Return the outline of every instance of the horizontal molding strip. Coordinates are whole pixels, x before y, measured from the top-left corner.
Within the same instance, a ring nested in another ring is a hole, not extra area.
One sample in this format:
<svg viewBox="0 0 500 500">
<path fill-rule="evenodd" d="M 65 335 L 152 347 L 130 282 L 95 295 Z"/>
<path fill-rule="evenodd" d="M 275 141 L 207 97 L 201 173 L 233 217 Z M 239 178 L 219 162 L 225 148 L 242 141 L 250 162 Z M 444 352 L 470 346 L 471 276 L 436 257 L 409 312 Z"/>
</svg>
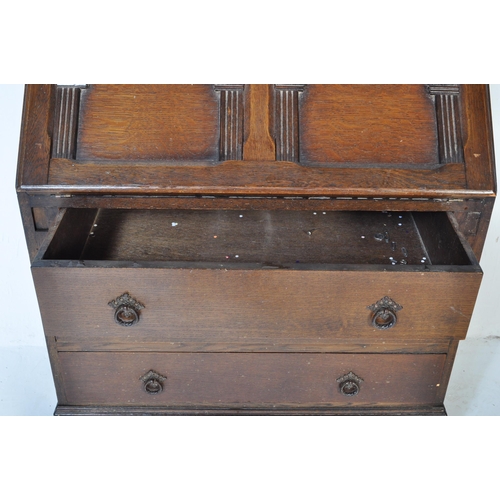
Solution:
<svg viewBox="0 0 500 500">
<path fill-rule="evenodd" d="M 386 169 L 365 167 L 350 168 L 346 167 L 327 168 L 323 167 L 304 167 L 291 162 L 265 162 L 229 161 L 215 165 L 174 166 L 150 164 L 147 168 L 129 165 L 102 163 L 88 163 L 62 159 L 51 159 L 49 181 L 45 189 L 52 189 L 91 192 L 103 192 L 163 194 L 263 195 L 350 196 L 392 196 L 421 197 L 466 196 L 471 193 L 466 189 L 465 169 L 463 164 L 448 164 L 431 170 L 399 168 Z"/>
</svg>

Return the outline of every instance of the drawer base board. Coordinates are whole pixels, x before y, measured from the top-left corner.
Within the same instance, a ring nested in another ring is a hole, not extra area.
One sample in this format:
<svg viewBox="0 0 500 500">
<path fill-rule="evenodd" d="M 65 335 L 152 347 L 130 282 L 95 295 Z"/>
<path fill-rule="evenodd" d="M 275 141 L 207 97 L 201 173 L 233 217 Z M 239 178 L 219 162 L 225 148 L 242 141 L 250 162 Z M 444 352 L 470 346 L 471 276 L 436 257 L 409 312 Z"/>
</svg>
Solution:
<svg viewBox="0 0 500 500">
<path fill-rule="evenodd" d="M 176 407 L 112 406 L 73 406 L 57 405 L 54 416 L 199 416 L 297 416 L 448 416 L 443 405 L 431 406 L 407 406 L 373 407 L 328 408 L 320 407 L 313 408 L 295 407 L 268 408 L 264 407 L 256 408 L 224 408 L 208 407 L 204 408 Z"/>
</svg>

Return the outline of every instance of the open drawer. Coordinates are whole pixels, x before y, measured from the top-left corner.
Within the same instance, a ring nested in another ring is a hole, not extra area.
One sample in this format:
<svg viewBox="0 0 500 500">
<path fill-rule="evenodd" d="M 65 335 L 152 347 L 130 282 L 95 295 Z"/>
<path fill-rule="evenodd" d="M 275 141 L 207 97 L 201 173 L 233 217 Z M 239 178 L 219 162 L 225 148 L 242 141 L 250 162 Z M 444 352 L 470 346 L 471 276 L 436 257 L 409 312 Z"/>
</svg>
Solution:
<svg viewBox="0 0 500 500">
<path fill-rule="evenodd" d="M 82 350 L 150 349 L 200 351 L 269 351 L 326 350 L 337 341 L 408 341 L 425 338 L 465 338 L 482 276 L 482 272 L 472 252 L 445 213 L 376 212 L 248 211 L 68 209 L 62 210 L 32 268 L 46 334 L 57 337 L 59 348 Z"/>
</svg>

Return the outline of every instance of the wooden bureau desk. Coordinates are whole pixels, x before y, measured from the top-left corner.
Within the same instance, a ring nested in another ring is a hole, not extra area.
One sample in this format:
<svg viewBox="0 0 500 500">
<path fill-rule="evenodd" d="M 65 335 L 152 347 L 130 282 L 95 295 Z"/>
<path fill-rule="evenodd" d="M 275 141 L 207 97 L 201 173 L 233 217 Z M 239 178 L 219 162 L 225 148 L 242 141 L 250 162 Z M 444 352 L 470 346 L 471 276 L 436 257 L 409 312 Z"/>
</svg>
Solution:
<svg viewBox="0 0 500 500">
<path fill-rule="evenodd" d="M 26 87 L 17 187 L 31 263 L 58 397 L 57 415 L 102 414 L 328 415 L 445 414 L 443 403 L 459 340 L 465 338 L 481 281 L 480 259 L 496 191 L 488 87 L 481 85 L 303 85 L 96 85 L 78 86 L 30 85 Z"/>
</svg>

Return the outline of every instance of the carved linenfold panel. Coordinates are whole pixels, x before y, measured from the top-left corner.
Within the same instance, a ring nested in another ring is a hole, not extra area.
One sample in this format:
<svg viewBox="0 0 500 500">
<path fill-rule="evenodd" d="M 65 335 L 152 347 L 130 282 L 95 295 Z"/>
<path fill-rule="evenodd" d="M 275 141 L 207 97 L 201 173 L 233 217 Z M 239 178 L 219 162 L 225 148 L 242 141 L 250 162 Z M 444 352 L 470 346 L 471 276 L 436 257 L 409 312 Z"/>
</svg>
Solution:
<svg viewBox="0 0 500 500">
<path fill-rule="evenodd" d="M 276 158 L 277 161 L 288 161 L 299 162 L 299 93 L 304 90 L 304 85 L 275 85 L 275 94 L 274 98 L 275 106 L 275 124 Z"/>
<path fill-rule="evenodd" d="M 241 160 L 242 156 L 244 108 L 243 105 L 243 93 L 244 85 L 215 85 L 215 90 L 219 92 L 220 96 L 220 136 L 219 157 L 220 161 L 231 160 Z"/>
<path fill-rule="evenodd" d="M 80 100 L 81 89 L 86 86 L 57 86 L 56 97 L 56 104 L 54 118 L 54 123 L 52 149 L 52 157 L 57 158 L 61 158 L 74 159 L 76 154 L 76 147 Z"/>
<path fill-rule="evenodd" d="M 441 163 L 459 163 L 463 162 L 463 154 L 459 104 L 460 87 L 457 85 L 427 85 L 428 93 L 433 97 L 435 103 L 439 145 L 439 155 Z"/>
</svg>

